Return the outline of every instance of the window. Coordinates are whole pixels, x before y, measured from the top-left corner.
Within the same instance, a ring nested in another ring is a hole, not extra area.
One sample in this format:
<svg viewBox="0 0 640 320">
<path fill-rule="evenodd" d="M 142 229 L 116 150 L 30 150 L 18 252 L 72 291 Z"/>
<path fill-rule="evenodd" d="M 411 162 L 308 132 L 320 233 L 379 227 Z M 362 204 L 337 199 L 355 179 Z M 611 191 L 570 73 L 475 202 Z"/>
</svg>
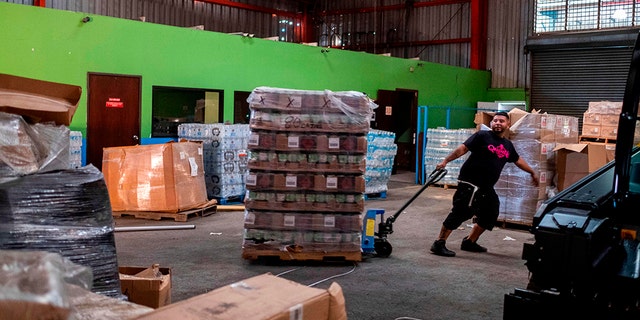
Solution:
<svg viewBox="0 0 640 320">
<path fill-rule="evenodd" d="M 640 15 L 638 12 L 640 0 L 536 0 L 535 5 L 535 11 L 534 32 L 539 33 L 596 30 L 619 28 L 627 28 L 637 26 Z"/>
<path fill-rule="evenodd" d="M 178 138 L 177 130 L 179 125 L 183 123 L 218 123 L 223 121 L 223 91 L 210 89 L 184 88 L 153 86 L 152 91 L 152 137 L 167 137 Z"/>
</svg>

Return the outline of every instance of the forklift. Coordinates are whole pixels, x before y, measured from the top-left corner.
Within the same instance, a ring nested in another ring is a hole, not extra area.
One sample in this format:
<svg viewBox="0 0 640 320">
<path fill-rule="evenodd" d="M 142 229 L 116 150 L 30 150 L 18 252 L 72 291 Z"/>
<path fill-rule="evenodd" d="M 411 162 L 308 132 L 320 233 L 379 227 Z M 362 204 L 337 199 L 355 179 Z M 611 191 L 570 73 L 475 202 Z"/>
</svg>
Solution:
<svg viewBox="0 0 640 320">
<path fill-rule="evenodd" d="M 531 231 L 534 236 L 534 243 L 524 243 L 522 257 L 530 274 L 528 284 L 504 295 L 503 320 L 542 319 L 640 319 L 640 153 L 636 129 L 638 125 L 638 105 L 640 97 L 640 32 L 634 46 L 619 119 L 614 160 L 544 202 L 534 215 Z"/>
</svg>

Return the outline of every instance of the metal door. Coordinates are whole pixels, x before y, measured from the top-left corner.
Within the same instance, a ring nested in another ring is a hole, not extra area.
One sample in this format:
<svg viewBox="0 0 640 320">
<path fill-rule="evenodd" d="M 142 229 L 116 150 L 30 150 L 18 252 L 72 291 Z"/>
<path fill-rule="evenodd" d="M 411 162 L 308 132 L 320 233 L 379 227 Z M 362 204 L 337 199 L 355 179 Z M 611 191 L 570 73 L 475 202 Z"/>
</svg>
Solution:
<svg viewBox="0 0 640 320">
<path fill-rule="evenodd" d="M 87 143 L 86 154 L 87 164 L 92 164 L 101 171 L 103 148 L 121 146 L 135 145 L 140 143 L 140 117 L 141 95 L 141 76 L 136 76 L 89 73 L 88 78 L 87 135 L 86 139 Z"/>
<path fill-rule="evenodd" d="M 372 128 L 395 133 L 396 137 L 395 141 L 398 147 L 398 150 L 394 162 L 393 173 L 396 173 L 398 169 L 408 171 L 415 171 L 415 139 L 417 115 L 417 91 L 406 89 L 396 89 L 396 91 L 382 90 L 378 90 L 378 95 L 376 101 L 379 107 L 375 109 L 375 121 Z"/>
</svg>

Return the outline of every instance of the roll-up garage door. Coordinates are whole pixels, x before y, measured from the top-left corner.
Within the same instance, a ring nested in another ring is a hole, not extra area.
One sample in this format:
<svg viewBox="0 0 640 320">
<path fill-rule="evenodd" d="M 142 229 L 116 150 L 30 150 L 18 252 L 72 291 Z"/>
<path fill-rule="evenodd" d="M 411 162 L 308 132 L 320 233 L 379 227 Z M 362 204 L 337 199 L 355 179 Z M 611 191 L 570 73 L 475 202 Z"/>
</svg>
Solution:
<svg viewBox="0 0 640 320">
<path fill-rule="evenodd" d="M 597 48 L 568 48 L 536 51 L 531 53 L 531 86 L 530 105 L 532 109 L 536 109 L 546 113 L 574 116 L 580 119 L 581 126 L 583 114 L 587 109 L 589 101 L 622 101 L 631 59 L 632 47 L 626 46 L 617 47 Z"/>
</svg>

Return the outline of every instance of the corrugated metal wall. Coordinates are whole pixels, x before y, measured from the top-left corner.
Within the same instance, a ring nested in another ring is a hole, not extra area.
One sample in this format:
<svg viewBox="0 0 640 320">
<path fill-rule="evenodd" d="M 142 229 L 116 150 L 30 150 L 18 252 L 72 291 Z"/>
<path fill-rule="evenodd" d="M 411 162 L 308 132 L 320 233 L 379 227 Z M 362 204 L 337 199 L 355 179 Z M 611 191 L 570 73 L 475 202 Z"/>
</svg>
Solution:
<svg viewBox="0 0 640 320">
<path fill-rule="evenodd" d="M 138 0 L 134 1 L 126 0 L 45 0 L 46 8 L 65 10 L 135 20 L 143 20 L 150 23 L 163 24 L 182 27 L 195 27 L 202 26 L 204 30 L 227 33 L 244 32 L 253 34 L 257 37 L 263 38 L 279 36 L 283 41 L 296 42 L 301 42 L 299 34 L 294 34 L 294 29 L 300 21 L 291 17 L 300 11 L 300 2 L 289 0 L 271 1 L 249 0 L 236 2 L 249 5 L 290 12 L 292 16 L 280 16 L 269 13 L 191 0 Z M 29 5 L 33 5 L 34 1 L 20 0 L 6 1 L 7 2 Z"/>
<path fill-rule="evenodd" d="M 583 114 L 587 109 L 589 101 L 622 101 L 631 59 L 632 47 L 610 47 L 608 48 L 583 48 L 537 51 L 533 53 L 532 73 L 531 106 L 544 112 L 573 116 L 582 120 Z"/>
<path fill-rule="evenodd" d="M 527 38 L 531 33 L 531 26 L 533 6 L 533 0 L 490 0 L 489 3 L 486 69 L 492 71 L 492 88 L 529 88 L 530 57 L 524 50 Z"/>
<path fill-rule="evenodd" d="M 441 5 L 425 6 L 417 6 L 408 13 L 404 10 L 384 10 L 384 6 L 403 5 L 405 0 L 380 1 L 352 0 L 353 1 L 326 1 L 322 10 L 333 11 L 376 7 L 371 3 L 376 3 L 380 11 L 372 13 L 356 13 L 326 16 L 321 29 L 320 45 L 337 45 L 323 40 L 347 35 L 341 39 L 351 39 L 344 44 L 351 49 L 362 50 L 367 48 L 366 44 L 376 43 L 375 51 L 366 50 L 373 53 L 389 53 L 393 57 L 408 58 L 419 57 L 420 60 L 469 68 L 470 60 L 470 42 L 460 40 L 470 38 L 471 22 L 470 2 L 438 1 Z M 527 36 L 531 33 L 533 0 L 488 0 L 486 68 L 492 71 L 492 88 L 518 88 L 527 87 L 530 67 L 529 57 L 524 51 Z M 440 43 L 425 45 L 398 45 L 404 43 L 421 41 L 440 41 Z M 367 39 L 367 43 L 358 42 L 353 39 Z M 374 31 L 376 38 L 370 37 Z"/>
<path fill-rule="evenodd" d="M 463 67 L 470 67 L 470 44 L 471 20 L 470 0 L 445 0 L 423 1 L 387 0 L 304 1 L 284 0 L 237 0 L 236 3 L 284 11 L 292 15 L 286 16 L 192 0 L 45 0 L 46 6 L 50 8 L 95 14 L 183 27 L 203 26 L 204 30 L 228 33 L 245 32 L 261 38 L 278 36 L 281 41 L 302 42 L 300 31 L 297 27 L 302 13 L 306 10 L 310 15 L 312 32 L 320 46 L 343 46 L 348 49 L 405 58 L 418 58 L 425 61 Z M 492 71 L 492 88 L 516 88 L 526 87 L 529 61 L 523 50 L 531 22 L 532 0 L 488 0 L 487 69 Z M 14 3 L 33 5 L 34 1 L 20 0 L 9 0 Z M 405 3 L 413 3 L 414 7 L 406 10 Z M 364 8 L 369 10 L 353 10 Z"/>
<path fill-rule="evenodd" d="M 469 2 L 443 2 L 439 5 L 423 6 L 417 6 L 408 10 L 403 7 L 406 1 L 399 0 L 389 1 L 324 1 L 325 5 L 321 7 L 321 12 L 318 26 L 320 38 L 319 45 L 324 46 L 342 46 L 349 50 L 364 51 L 379 54 L 389 54 L 394 57 L 405 58 L 420 58 L 420 60 L 465 67 L 469 67 L 469 43 L 450 43 L 431 45 L 420 44 L 421 41 L 445 41 L 469 38 L 470 34 L 470 9 Z M 364 12 L 353 12 L 353 8 L 368 9 Z M 390 6 L 399 6 L 391 11 Z M 325 10 L 328 14 L 322 15 Z M 344 11 L 344 14 L 336 14 Z"/>
</svg>

